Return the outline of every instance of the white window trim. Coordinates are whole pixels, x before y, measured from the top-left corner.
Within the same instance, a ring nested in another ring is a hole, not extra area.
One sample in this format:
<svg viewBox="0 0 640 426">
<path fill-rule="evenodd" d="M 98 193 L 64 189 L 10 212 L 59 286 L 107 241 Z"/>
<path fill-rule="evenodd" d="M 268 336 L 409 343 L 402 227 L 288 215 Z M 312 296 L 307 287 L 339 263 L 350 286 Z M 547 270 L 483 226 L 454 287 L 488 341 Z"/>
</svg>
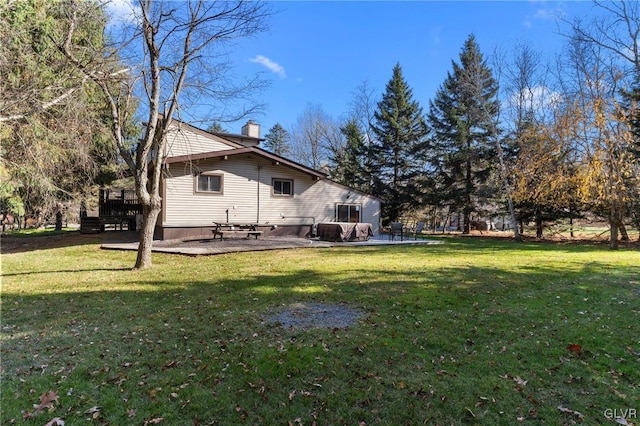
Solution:
<svg viewBox="0 0 640 426">
<path fill-rule="evenodd" d="M 194 177 L 194 193 L 200 195 L 224 195 L 224 176 L 222 173 L 210 172 L 203 172 L 197 173 Z M 214 176 L 220 178 L 220 191 L 203 191 L 199 189 L 198 181 L 201 176 L 205 176 L 209 177 Z"/>
<path fill-rule="evenodd" d="M 283 198 L 292 198 L 294 195 L 294 181 L 293 179 L 283 178 L 272 178 L 271 191 L 271 195 L 272 197 Z M 277 181 L 286 182 L 290 182 L 290 187 L 291 193 L 289 194 L 276 194 L 275 191 L 275 182 Z"/>
<path fill-rule="evenodd" d="M 336 203 L 335 208 L 335 220 L 338 221 L 338 212 L 339 206 L 349 206 L 350 209 L 355 208 L 358 213 L 360 221 L 358 223 L 363 220 L 363 207 L 362 203 Z M 355 223 L 357 222 L 349 222 L 351 223 Z M 349 217 L 350 219 L 350 214 Z"/>
</svg>

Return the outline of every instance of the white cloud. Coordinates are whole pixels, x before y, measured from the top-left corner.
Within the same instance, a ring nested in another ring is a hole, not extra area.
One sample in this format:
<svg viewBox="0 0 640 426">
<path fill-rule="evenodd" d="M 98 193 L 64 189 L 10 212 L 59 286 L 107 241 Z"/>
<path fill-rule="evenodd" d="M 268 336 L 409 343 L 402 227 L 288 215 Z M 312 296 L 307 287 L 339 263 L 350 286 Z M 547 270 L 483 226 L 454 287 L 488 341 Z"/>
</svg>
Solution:
<svg viewBox="0 0 640 426">
<path fill-rule="evenodd" d="M 280 76 L 280 78 L 286 78 L 286 74 L 284 69 L 281 65 L 262 55 L 258 55 L 249 61 L 260 64 L 264 66 L 276 74 Z"/>
<path fill-rule="evenodd" d="M 522 108 L 526 110 L 531 110 L 537 115 L 544 115 L 547 110 L 556 108 L 561 103 L 563 98 L 560 93 L 556 92 L 545 86 L 536 86 L 524 89 L 519 93 L 512 93 L 507 100 L 506 105 L 507 108 Z"/>
<path fill-rule="evenodd" d="M 137 17 L 141 16 L 140 7 L 132 3 L 132 0 L 110 0 L 105 4 L 109 20 L 111 24 L 120 23 L 133 23 L 137 21 Z"/>
<path fill-rule="evenodd" d="M 565 16 L 564 10 L 560 7 L 553 8 L 544 8 L 538 9 L 532 14 L 525 16 L 523 23 L 525 27 L 530 28 L 534 27 L 534 21 L 554 21 Z"/>
<path fill-rule="evenodd" d="M 564 12 L 561 8 L 557 8 L 545 9 L 538 9 L 533 16 L 534 19 L 547 20 L 555 20 L 564 16 Z"/>
</svg>

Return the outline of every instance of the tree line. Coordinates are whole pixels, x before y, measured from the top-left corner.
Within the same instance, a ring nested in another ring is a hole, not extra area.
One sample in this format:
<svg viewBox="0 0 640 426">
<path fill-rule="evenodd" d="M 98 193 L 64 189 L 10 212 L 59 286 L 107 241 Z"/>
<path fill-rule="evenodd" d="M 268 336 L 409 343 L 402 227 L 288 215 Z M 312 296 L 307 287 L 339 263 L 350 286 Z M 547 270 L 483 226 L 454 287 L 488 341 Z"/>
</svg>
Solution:
<svg viewBox="0 0 640 426">
<path fill-rule="evenodd" d="M 352 110 L 341 123 L 327 117 L 319 105 L 310 105 L 289 134 L 279 123 L 266 135 L 266 147 L 277 152 L 292 152 L 300 162 L 318 168 L 325 168 L 334 180 L 379 197 L 383 202 L 383 223 L 394 222 L 403 217 L 439 213 L 445 217 L 454 214 L 461 219 L 459 227 L 463 233 L 470 233 L 475 217 L 509 216 L 515 238 L 519 239 L 524 224 L 535 224 L 537 237 L 542 237 L 544 225 L 564 219 L 569 221 L 589 215 L 604 219 L 609 223 L 611 248 L 616 248 L 620 238 L 627 239 L 627 226 L 640 227 L 640 56 L 634 39 L 624 38 L 640 31 L 640 17 L 637 3 L 606 3 L 603 15 L 589 23 L 571 22 L 565 49 L 555 60 L 542 61 L 542 55 L 525 44 L 519 44 L 509 52 L 495 50 L 489 61 L 482 52 L 475 37 L 470 35 L 425 111 L 414 97 L 400 65 L 396 64 L 380 99 L 374 102 L 373 92 L 365 84 L 355 91 Z M 612 32 L 611 27 L 621 27 L 620 32 Z"/>
</svg>

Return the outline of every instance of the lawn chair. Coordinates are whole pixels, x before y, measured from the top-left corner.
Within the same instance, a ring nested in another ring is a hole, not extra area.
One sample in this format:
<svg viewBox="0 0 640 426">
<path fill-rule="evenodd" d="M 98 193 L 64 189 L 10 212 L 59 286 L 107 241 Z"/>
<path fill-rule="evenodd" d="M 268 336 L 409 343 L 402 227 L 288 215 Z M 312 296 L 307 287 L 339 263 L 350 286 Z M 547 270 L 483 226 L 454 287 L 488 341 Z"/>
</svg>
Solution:
<svg viewBox="0 0 640 426">
<path fill-rule="evenodd" d="M 389 236 L 390 240 L 394 240 L 396 236 L 400 236 L 401 240 L 402 241 L 403 241 L 404 233 L 404 224 L 400 222 L 393 222 L 390 227 Z"/>
<path fill-rule="evenodd" d="M 422 239 L 422 232 L 424 228 L 425 224 L 425 223 L 421 221 L 417 222 L 416 226 L 413 231 L 414 241 L 419 235 Z"/>
</svg>

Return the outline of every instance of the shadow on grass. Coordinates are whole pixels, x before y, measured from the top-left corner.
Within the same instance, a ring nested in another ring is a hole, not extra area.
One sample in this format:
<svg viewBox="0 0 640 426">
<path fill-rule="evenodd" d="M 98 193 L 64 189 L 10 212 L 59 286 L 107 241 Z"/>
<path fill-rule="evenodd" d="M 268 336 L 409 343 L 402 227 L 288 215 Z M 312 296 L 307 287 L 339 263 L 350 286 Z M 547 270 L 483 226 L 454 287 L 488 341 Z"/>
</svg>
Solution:
<svg viewBox="0 0 640 426">
<path fill-rule="evenodd" d="M 6 273 L 1 274 L 4 277 L 27 276 L 37 275 L 56 274 L 70 273 L 97 272 L 106 272 L 127 271 L 131 271 L 133 268 L 90 268 L 88 269 L 70 269 L 50 270 L 32 271 L 28 272 Z"/>
<path fill-rule="evenodd" d="M 21 418 L 21 409 L 29 409 L 40 391 L 75 389 L 63 399 L 69 423 L 81 423 L 90 407 L 99 406 L 114 425 L 132 422 L 126 409 L 135 406 L 140 420 L 153 418 L 160 403 L 167 423 L 180 424 L 180 419 L 221 419 L 222 424 L 270 423 L 304 413 L 306 424 L 315 413 L 328 424 L 342 424 L 339 418 L 363 418 L 373 425 L 377 416 L 356 407 L 369 401 L 393 424 L 411 424 L 411 420 L 441 416 L 431 423 L 452 424 L 478 401 L 478 395 L 496 394 L 495 413 L 487 413 L 487 424 L 496 424 L 503 418 L 516 419 L 519 406 L 534 406 L 546 422 L 557 420 L 558 393 L 569 399 L 576 390 L 565 382 L 585 375 L 584 383 L 575 384 L 603 399 L 596 406 L 615 402 L 606 386 L 588 379 L 592 371 L 616 371 L 619 388 L 633 397 L 639 373 L 618 360 L 632 355 L 627 351 L 630 339 L 637 337 L 639 287 L 635 267 L 612 269 L 607 262 L 570 263 L 561 268 L 541 262 L 515 268 L 510 265 L 479 266 L 457 260 L 479 251 L 499 251 L 510 245 L 458 240 L 436 247 L 368 247 L 325 249 L 316 257 L 322 264 L 305 264 L 296 269 L 277 269 L 278 264 L 302 259 L 296 255 L 234 255 L 186 260 L 174 255 L 158 255 L 156 261 L 178 266 L 135 272 L 99 267 L 69 272 L 64 281 L 75 281 L 88 291 L 56 290 L 57 275 L 51 275 L 51 288 L 40 288 L 37 294 L 27 294 L 12 282 L 12 292 L 3 294 L 2 348 L 3 370 L 3 421 Z M 300 302 L 345 303 L 367 313 L 358 325 L 346 330 L 290 330 L 269 322 L 272 311 Z M 606 356 L 590 362 L 589 369 L 558 360 L 567 356 L 565 346 L 584 337 L 592 353 L 606 347 Z M 531 378 L 530 394 L 513 391 L 513 376 Z M 95 283 L 95 271 L 123 271 L 112 274 L 114 288 L 107 282 Z M 452 258 L 436 266 L 412 261 L 431 256 Z M 239 407 L 255 407 L 242 422 L 235 417 Z M 525 251 L 552 250 L 543 245 L 531 244 L 516 247 Z M 168 393 L 173 391 L 188 400 L 189 405 Z M 267 260 L 274 266 L 252 265 Z M 47 280 L 44 271 L 33 279 Z M 133 403 L 122 405 L 123 395 Z M 453 396 L 445 405 L 444 395 Z M 563 388 L 556 392 L 556 380 Z"/>
<path fill-rule="evenodd" d="M 67 231 L 67 232 L 47 234 L 42 235 L 36 234 L 32 235 L 10 234 L 1 235 L 1 247 L 2 253 L 22 253 L 40 250 L 44 250 L 95 244 L 109 243 L 132 242 L 138 241 L 138 233 L 131 231 L 109 231 L 97 234 L 82 234 L 78 231 Z"/>
<path fill-rule="evenodd" d="M 270 309 L 288 303 L 314 301 L 330 303 L 347 303 L 357 307 L 366 307 L 378 311 L 394 303 L 409 304 L 420 310 L 435 309 L 438 301 L 445 301 L 453 307 L 475 301 L 502 299 L 515 306 L 534 294 L 536 299 L 545 302 L 563 294 L 584 294 L 585 298 L 609 288 L 631 302 L 640 299 L 637 270 L 613 270 L 606 263 L 592 262 L 562 270 L 541 265 L 529 265 L 516 272 L 493 267 L 478 267 L 471 265 L 454 265 L 433 269 L 394 270 L 361 268 L 355 267 L 334 272 L 320 272 L 310 269 L 280 274 L 268 274 L 257 272 L 244 278 L 228 279 L 211 278 L 184 282 L 183 278 L 138 280 L 140 272 L 131 272 L 131 291 L 107 290 L 45 294 L 3 293 L 3 325 L 19 326 L 22 334 L 38 334 L 47 329 L 56 328 L 78 316 L 90 324 L 108 321 L 126 329 L 133 318 L 179 318 L 202 315 L 203 320 L 219 319 L 224 311 L 235 312 L 241 322 Z M 127 268 L 96 268 L 90 269 L 47 271 L 28 273 L 5 274 L 5 277 L 67 273 L 73 275 L 77 273 L 80 282 L 84 273 L 98 271 L 127 273 Z M 11 337 L 6 335 L 5 346 L 10 346 Z M 65 333 L 64 325 L 58 332 Z M 251 328 L 251 320 L 246 325 Z"/>
</svg>

